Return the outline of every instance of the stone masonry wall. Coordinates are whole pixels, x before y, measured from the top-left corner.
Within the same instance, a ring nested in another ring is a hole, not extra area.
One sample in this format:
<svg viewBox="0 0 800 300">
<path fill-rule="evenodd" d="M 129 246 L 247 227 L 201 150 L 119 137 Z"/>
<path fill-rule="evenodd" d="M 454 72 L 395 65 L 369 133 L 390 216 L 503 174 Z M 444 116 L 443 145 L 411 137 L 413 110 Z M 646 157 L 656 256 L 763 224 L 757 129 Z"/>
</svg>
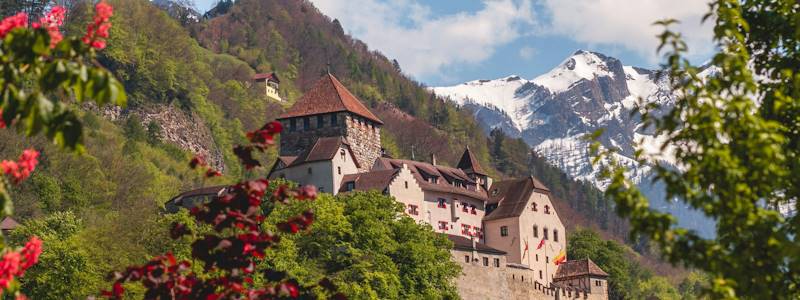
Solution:
<svg viewBox="0 0 800 300">
<path fill-rule="evenodd" d="M 347 131 L 346 137 L 354 154 L 360 165 L 359 172 L 365 172 L 369 171 L 373 164 L 381 156 L 381 151 L 380 128 L 373 123 L 360 118 L 349 115 L 345 119 Z"/>
<path fill-rule="evenodd" d="M 593 294 L 566 288 L 551 288 L 534 280 L 535 276 L 533 270 L 504 266 L 499 268 L 491 267 L 486 267 L 476 263 L 465 263 L 461 258 L 463 253 L 453 249 L 455 259 L 462 268 L 461 274 L 456 280 L 456 284 L 460 297 L 465 300 L 491 299 L 528 300 L 607 300 L 607 294 Z"/>
<path fill-rule="evenodd" d="M 291 119 L 287 119 L 281 120 L 283 131 L 280 136 L 280 156 L 297 156 L 307 149 L 311 147 L 316 140 L 321 137 L 326 137 L 345 136 L 347 132 L 344 119 L 344 113 L 337 113 L 337 124 L 330 124 L 332 118 L 330 114 L 323 115 L 323 126 L 319 127 L 317 116 L 309 116 L 310 129 L 303 129 L 303 119 L 307 117 L 300 117 L 294 118 L 296 126 L 293 131 L 290 126 Z"/>
</svg>

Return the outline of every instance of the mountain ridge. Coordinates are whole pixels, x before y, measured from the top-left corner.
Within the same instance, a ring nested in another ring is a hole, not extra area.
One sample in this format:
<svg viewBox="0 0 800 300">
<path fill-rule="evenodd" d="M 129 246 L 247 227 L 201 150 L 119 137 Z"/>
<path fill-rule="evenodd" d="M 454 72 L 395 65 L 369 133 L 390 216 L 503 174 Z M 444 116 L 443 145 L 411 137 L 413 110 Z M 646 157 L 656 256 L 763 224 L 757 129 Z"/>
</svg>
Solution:
<svg viewBox="0 0 800 300">
<path fill-rule="evenodd" d="M 654 207 L 674 213 L 679 218 L 679 224 L 709 235 L 713 224 L 698 212 L 685 207 L 677 206 L 666 198 L 660 186 L 652 183 L 652 164 L 656 161 L 670 167 L 677 167 L 670 148 L 662 149 L 663 137 L 654 136 L 651 128 L 645 128 L 641 121 L 640 104 L 657 103 L 664 112 L 670 109 L 675 99 L 667 77 L 657 70 L 625 65 L 618 59 L 601 53 L 584 50 L 577 50 L 552 69 L 532 79 L 524 79 L 516 74 L 491 80 L 475 80 L 452 86 L 429 88 L 436 94 L 472 111 L 474 116 L 487 132 L 498 128 L 512 137 L 521 138 L 542 157 L 568 174 L 571 178 L 590 182 L 603 191 L 608 183 L 599 178 L 599 169 L 593 166 L 588 150 L 591 142 L 583 138 L 601 128 L 603 132 L 599 139 L 602 148 L 616 150 L 615 159 L 626 168 L 626 176 L 640 186 L 649 197 Z M 651 163 L 641 164 L 634 159 L 636 149 L 642 149 Z"/>
</svg>

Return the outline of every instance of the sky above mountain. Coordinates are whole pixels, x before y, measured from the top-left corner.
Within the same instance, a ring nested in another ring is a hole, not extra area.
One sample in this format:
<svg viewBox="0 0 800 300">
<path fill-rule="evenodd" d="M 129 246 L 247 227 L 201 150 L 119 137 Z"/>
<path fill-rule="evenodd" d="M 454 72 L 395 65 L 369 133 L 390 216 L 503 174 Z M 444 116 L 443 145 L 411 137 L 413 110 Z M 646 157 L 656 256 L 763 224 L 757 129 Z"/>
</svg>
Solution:
<svg viewBox="0 0 800 300">
<path fill-rule="evenodd" d="M 655 36 L 663 30 L 651 23 L 666 18 L 673 18 L 681 22 L 675 29 L 685 36 L 693 61 L 700 63 L 709 58 L 714 48 L 711 39 L 711 22 L 701 23 L 702 16 L 708 11 L 708 4 L 700 0 L 447 0 L 311 0 L 324 14 L 339 20 L 346 32 L 364 41 L 371 47 L 398 61 L 405 73 L 430 86 L 450 85 L 477 79 L 491 79 L 513 74 L 531 78 L 548 71 L 578 49 L 592 50 L 619 58 L 626 65 L 656 68 L 661 60 L 656 51 L 658 40 Z M 209 9 L 216 0 L 196 0 L 197 7 L 202 11 Z"/>
</svg>

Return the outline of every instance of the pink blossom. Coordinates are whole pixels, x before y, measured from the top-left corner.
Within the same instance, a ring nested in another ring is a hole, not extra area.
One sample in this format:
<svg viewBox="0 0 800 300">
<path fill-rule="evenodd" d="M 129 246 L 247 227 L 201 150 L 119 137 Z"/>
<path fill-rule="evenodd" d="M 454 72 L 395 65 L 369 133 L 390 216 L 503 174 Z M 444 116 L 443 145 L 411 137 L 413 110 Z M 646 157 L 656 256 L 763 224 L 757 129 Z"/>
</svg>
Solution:
<svg viewBox="0 0 800 300">
<path fill-rule="evenodd" d="M 39 23 L 34 23 L 33 26 L 35 28 L 43 27 L 47 30 L 50 37 L 50 47 L 53 48 L 64 38 L 58 28 L 63 24 L 66 12 L 66 10 L 63 6 L 54 6 L 44 17 L 40 18 Z"/>
<path fill-rule="evenodd" d="M 8 33 L 14 29 L 27 27 L 28 23 L 28 17 L 26 13 L 21 12 L 13 16 L 8 17 L 0 21 L 0 38 L 4 38 Z"/>
<path fill-rule="evenodd" d="M 3 173 L 12 177 L 14 183 L 18 184 L 28 178 L 35 168 L 38 163 L 39 152 L 33 149 L 24 150 L 23 153 L 16 162 L 14 161 L 3 160 L 0 164 L 0 169 Z"/>
<path fill-rule="evenodd" d="M 113 14 L 113 7 L 104 1 L 98 2 L 95 7 L 95 15 L 92 23 L 88 24 L 86 33 L 82 39 L 84 43 L 96 49 L 104 49 L 106 46 L 105 38 L 108 38 L 111 25 L 112 24 L 108 21 Z"/>
</svg>

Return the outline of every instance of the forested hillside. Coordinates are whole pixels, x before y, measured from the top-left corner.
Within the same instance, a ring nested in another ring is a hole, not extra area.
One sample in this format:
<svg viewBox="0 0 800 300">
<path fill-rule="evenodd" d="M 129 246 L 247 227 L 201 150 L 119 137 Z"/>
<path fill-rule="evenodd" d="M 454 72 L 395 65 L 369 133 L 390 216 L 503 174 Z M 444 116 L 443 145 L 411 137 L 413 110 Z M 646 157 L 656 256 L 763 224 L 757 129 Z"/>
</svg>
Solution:
<svg viewBox="0 0 800 300">
<path fill-rule="evenodd" d="M 25 233 L 51 232 L 42 238 L 56 252 L 44 253 L 42 265 L 53 265 L 68 254 L 70 264 L 56 269 L 34 269 L 37 287 L 55 289 L 68 277 L 71 286 L 81 287 L 61 294 L 81 298 L 104 287 L 104 277 L 110 270 L 119 270 L 165 251 L 170 246 L 164 227 L 169 221 L 158 213 L 164 202 L 181 191 L 204 185 L 221 184 L 252 171 L 241 170 L 231 147 L 244 140 L 244 132 L 275 118 L 324 72 L 332 72 L 386 123 L 382 132 L 384 146 L 393 156 L 424 160 L 433 152 L 445 163 L 455 164 L 467 144 L 494 177 L 537 176 L 553 190 L 559 210 L 576 225 L 604 230 L 604 237 L 626 240 L 627 226 L 613 214 L 609 204 L 592 185 L 573 181 L 530 151 L 523 141 L 495 133 L 487 137 L 469 112 L 431 94 L 425 87 L 402 74 L 401 65 L 345 34 L 339 21 L 327 18 L 308 2 L 300 0 L 254 0 L 224 1 L 202 20 L 172 16 L 147 0 L 113 0 L 115 14 L 107 49 L 101 52 L 98 63 L 112 71 L 126 87 L 129 105 L 126 109 L 83 107 L 87 152 L 79 156 L 61 152 L 42 139 L 29 139 L 8 131 L 0 131 L 0 157 L 11 157 L 30 145 L 42 150 L 42 165 L 33 177 L 13 193 L 17 207 L 15 218 L 26 225 Z M 281 78 L 281 95 L 289 103 L 278 103 L 265 99 L 262 89 L 250 81 L 254 73 L 276 71 Z M 91 6 L 84 0 L 65 1 L 70 9 L 64 30 L 79 34 L 90 17 Z M 212 163 L 224 170 L 225 176 L 209 183 L 185 164 L 195 152 L 206 155 Z M 272 160 L 276 154 L 272 149 L 265 157 Z"/>
</svg>

